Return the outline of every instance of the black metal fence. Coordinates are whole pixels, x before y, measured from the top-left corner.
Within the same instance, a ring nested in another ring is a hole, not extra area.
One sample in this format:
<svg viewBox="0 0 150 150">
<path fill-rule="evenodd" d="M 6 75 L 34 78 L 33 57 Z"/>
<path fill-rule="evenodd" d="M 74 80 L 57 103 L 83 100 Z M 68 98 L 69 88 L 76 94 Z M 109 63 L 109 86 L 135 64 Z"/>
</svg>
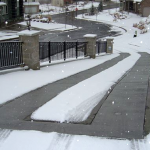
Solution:
<svg viewBox="0 0 150 150">
<path fill-rule="evenodd" d="M 7 68 L 12 68 L 17 66 L 21 66 L 19 65 L 23 64 L 22 49 L 22 42 L 17 42 L 11 41 L 13 42 L 8 41 L 10 42 L 0 42 L 0 70 Z"/>
<path fill-rule="evenodd" d="M 41 42 L 39 43 L 40 59 L 42 61 L 47 61 L 51 62 L 51 61 L 63 59 L 65 60 L 69 58 L 77 58 L 83 56 L 87 55 L 86 54 L 87 42 L 80 42 L 76 41 L 78 42 Z"/>
<path fill-rule="evenodd" d="M 99 53 L 107 52 L 107 41 L 100 41 L 102 40 L 96 42 L 96 54 L 101 54 Z"/>
<path fill-rule="evenodd" d="M 51 62 L 51 61 L 64 59 L 65 60 L 69 58 L 75 58 L 82 57 L 86 56 L 87 46 L 87 42 L 81 42 L 75 41 L 77 42 L 39 42 L 39 47 L 40 61 L 47 61 Z M 0 42 L 0 70 L 2 70 L 6 68 L 13 68 L 19 66 L 23 64 L 22 46 L 22 42 L 16 41 L 10 41 L 8 42 Z M 97 41 L 96 44 L 96 54 L 99 54 L 107 51 L 107 41 Z"/>
</svg>

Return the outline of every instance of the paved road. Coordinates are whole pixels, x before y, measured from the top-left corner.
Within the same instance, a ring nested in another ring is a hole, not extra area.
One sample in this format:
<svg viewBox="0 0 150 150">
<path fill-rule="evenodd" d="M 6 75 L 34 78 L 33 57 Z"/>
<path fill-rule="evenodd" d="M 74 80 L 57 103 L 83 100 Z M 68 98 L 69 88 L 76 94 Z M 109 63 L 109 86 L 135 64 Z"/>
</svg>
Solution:
<svg viewBox="0 0 150 150">
<path fill-rule="evenodd" d="M 56 32 L 48 33 L 44 32 L 43 35 L 40 36 L 40 40 L 43 41 L 65 41 L 65 40 L 69 41 L 76 40 L 80 40 L 80 41 L 84 40 L 83 35 L 88 34 L 97 34 L 99 39 L 107 36 L 111 36 L 117 34 L 117 32 L 110 32 L 111 26 L 107 24 L 94 22 L 95 21 L 89 21 L 76 19 L 73 17 L 71 17 L 76 15 L 72 15 L 72 12 L 69 12 L 65 13 L 57 15 L 53 15 L 52 18 L 55 22 L 72 25 L 79 27 L 81 27 L 81 29 L 78 29 L 74 31 L 66 32 Z M 118 4 L 116 4 L 112 3 L 109 7 L 109 5 L 103 8 L 106 9 L 107 9 L 119 7 Z M 87 10 L 81 10 L 77 12 L 78 15 L 87 12 Z"/>
<path fill-rule="evenodd" d="M 84 41 L 83 35 L 88 34 L 97 34 L 99 39 L 100 38 L 114 35 L 118 32 L 109 32 L 111 26 L 106 24 L 93 22 L 94 21 L 87 21 L 83 20 L 73 19 L 73 22 L 72 19 L 72 15 L 71 13 L 67 13 L 67 18 L 65 13 L 62 14 L 54 15 L 53 14 L 52 18 L 55 22 L 60 23 L 66 24 L 65 23 L 79 27 L 81 27 L 81 29 L 73 30 L 75 31 L 64 32 L 60 31 L 56 31 L 40 30 L 41 32 L 40 37 L 40 41 L 70 41 L 77 40 Z M 25 30 L 26 28 L 26 26 L 21 26 L 23 25 L 14 24 L 16 25 L 11 25 L 7 27 L 2 28 L 1 30 L 11 30 L 18 31 Z M 114 8 L 118 7 L 118 4 L 115 4 L 113 3 L 109 6 L 104 7 L 104 9 Z M 81 13 L 88 11 L 86 10 L 81 10 L 77 12 L 79 13 L 77 14 L 83 14 Z M 40 29 L 35 29 L 38 30 Z"/>
</svg>

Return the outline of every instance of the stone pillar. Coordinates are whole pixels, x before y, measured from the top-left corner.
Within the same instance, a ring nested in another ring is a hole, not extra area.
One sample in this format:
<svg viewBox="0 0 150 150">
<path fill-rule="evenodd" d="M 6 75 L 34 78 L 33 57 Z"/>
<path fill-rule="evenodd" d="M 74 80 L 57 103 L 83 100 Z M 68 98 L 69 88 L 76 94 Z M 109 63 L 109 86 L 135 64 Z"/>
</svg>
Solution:
<svg viewBox="0 0 150 150">
<path fill-rule="evenodd" d="M 19 40 L 23 42 L 22 46 L 23 56 L 23 60 L 24 64 L 30 68 L 31 69 L 36 70 L 40 70 L 40 66 L 39 53 L 39 31 L 29 30 L 31 31 L 27 30 L 23 30 L 25 31 L 22 31 L 18 33 L 19 37 Z"/>
<path fill-rule="evenodd" d="M 84 37 L 88 43 L 87 46 L 87 53 L 86 51 L 87 56 L 90 56 L 90 58 L 94 58 L 95 60 L 96 54 L 96 41 L 97 35 L 95 34 L 88 34 L 84 35 Z"/>
<path fill-rule="evenodd" d="M 113 53 L 113 40 L 115 39 L 111 38 L 106 38 L 107 40 L 107 53 Z"/>
</svg>

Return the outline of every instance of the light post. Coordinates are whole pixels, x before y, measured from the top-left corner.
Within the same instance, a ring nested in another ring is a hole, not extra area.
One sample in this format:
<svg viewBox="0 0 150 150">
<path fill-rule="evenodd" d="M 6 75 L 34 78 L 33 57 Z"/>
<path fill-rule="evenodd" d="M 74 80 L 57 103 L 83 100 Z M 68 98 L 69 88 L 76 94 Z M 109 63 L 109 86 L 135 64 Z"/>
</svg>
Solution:
<svg viewBox="0 0 150 150">
<path fill-rule="evenodd" d="M 65 28 L 66 30 L 67 18 L 67 5 L 65 8 Z"/>
<path fill-rule="evenodd" d="M 27 25 L 27 29 L 30 30 L 31 30 L 31 19 L 29 14 L 28 14 L 26 19 L 25 20 Z"/>
<path fill-rule="evenodd" d="M 77 6 L 77 0 L 76 1 L 76 18 L 77 16 L 77 9 L 78 11 Z"/>
<path fill-rule="evenodd" d="M 29 1 L 29 0 L 28 1 L 28 9 L 26 13 L 27 13 L 27 15 L 25 19 L 28 31 L 29 30 L 30 32 L 31 28 L 31 18 L 30 14 L 32 14 L 30 10 Z"/>
</svg>

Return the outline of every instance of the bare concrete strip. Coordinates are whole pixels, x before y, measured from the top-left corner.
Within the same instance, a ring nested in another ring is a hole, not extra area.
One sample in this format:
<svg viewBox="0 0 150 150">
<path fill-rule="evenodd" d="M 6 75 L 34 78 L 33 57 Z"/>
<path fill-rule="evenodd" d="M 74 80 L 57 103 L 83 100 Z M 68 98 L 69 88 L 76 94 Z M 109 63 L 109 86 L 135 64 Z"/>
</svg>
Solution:
<svg viewBox="0 0 150 150">
<path fill-rule="evenodd" d="M 94 75 L 111 67 L 120 61 L 129 56 L 130 55 L 124 53 L 117 57 L 102 64 L 88 70 L 79 73 L 69 77 L 50 84 L 49 84 L 38 89 L 30 92 L 10 102 L 5 104 L 0 107 L 0 128 L 19 129 L 26 129 L 31 125 L 32 128 L 33 123 L 30 121 L 23 120 L 26 118 L 30 117 L 31 113 L 54 97 L 58 95 L 61 92 L 71 87 L 84 80 L 93 76 Z M 31 129 L 35 128 L 35 129 L 40 127 L 41 132 L 43 130 L 43 126 L 41 125 L 47 124 L 47 122 L 39 122 L 35 123 L 40 126 L 37 127 L 35 126 Z M 55 123 L 48 122 L 48 123 L 47 131 L 49 127 L 50 129 L 50 124 L 54 124 L 56 127 Z M 59 125 L 56 123 L 59 127 L 61 124 Z M 27 123 L 27 127 L 26 126 Z"/>
<path fill-rule="evenodd" d="M 148 90 L 147 100 L 145 112 L 145 117 L 144 130 L 144 134 L 145 136 L 149 134 L 150 132 L 150 79 L 149 82 L 148 87 L 149 85 Z"/>
<path fill-rule="evenodd" d="M 86 135 L 103 137 L 116 138 L 139 139 L 143 138 L 144 130 L 143 131 L 145 113 L 146 103 L 148 86 L 148 81 L 150 73 L 150 55 L 145 53 L 141 53 L 141 57 L 135 65 L 120 82 L 116 85 L 111 93 L 104 102 L 95 117 L 91 125 L 77 124 L 73 124 L 50 122 L 37 122 L 32 120 L 28 121 L 24 120 L 25 117 L 30 116 L 31 113 L 41 105 L 42 105 L 49 100 L 49 96 L 53 97 L 60 92 L 95 74 L 95 69 L 98 73 L 101 71 L 114 64 L 118 58 L 101 65 L 97 68 L 98 66 L 93 70 L 90 69 L 85 72 L 80 73 L 70 77 L 66 80 L 61 80 L 29 93 L 15 100 L 8 104 L 4 105 L 0 108 L 0 128 L 16 129 L 21 130 L 36 130 L 46 132 L 56 132 L 69 134 Z M 149 122 L 147 122 L 147 127 L 149 127 Z M 149 106 L 149 103 L 146 105 Z"/>
<path fill-rule="evenodd" d="M 50 97 L 54 97 L 60 92 L 95 74 L 108 68 L 116 62 L 118 62 L 119 57 L 115 60 L 110 61 L 98 66 L 94 69 L 90 69 L 84 72 L 75 75 L 65 79 L 56 82 L 39 89 L 26 94 L 12 102 L 2 106 L 0 109 L 0 128 L 14 129 L 25 130 L 36 130 L 46 132 L 56 132 L 70 134 L 86 135 L 95 136 L 114 138 L 140 139 L 143 138 L 143 130 L 146 104 L 148 85 L 148 81 L 150 73 L 150 55 L 145 53 L 141 53 L 141 57 L 135 65 L 120 82 L 116 85 L 111 93 L 104 102 L 93 120 L 92 124 L 88 125 L 80 124 L 73 124 L 50 122 L 38 122 L 30 120 L 23 120 L 28 116 L 36 109 L 43 104 L 48 101 Z M 123 55 L 121 56 L 123 60 Z"/>
<path fill-rule="evenodd" d="M 114 89 L 105 102 L 102 106 L 95 118 L 92 124 L 94 126 L 98 126 L 110 136 L 112 135 L 115 137 L 129 138 L 133 138 L 137 139 L 139 138 L 143 138 L 143 133 L 144 133 L 143 129 L 145 112 L 146 102 L 147 97 L 148 81 L 150 73 L 150 55 L 145 53 L 141 53 L 141 57 L 139 60 L 126 76 L 120 82 Z"/>
</svg>

